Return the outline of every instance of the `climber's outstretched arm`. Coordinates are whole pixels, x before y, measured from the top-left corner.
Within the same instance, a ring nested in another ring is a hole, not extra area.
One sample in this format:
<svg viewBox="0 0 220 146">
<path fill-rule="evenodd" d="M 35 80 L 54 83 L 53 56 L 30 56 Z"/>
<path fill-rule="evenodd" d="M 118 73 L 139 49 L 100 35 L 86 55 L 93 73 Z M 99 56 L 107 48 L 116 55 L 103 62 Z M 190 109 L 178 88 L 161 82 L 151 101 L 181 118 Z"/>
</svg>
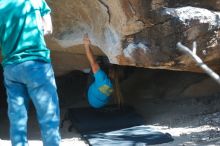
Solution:
<svg viewBox="0 0 220 146">
<path fill-rule="evenodd" d="M 100 66 L 99 65 L 96 61 L 91 48 L 91 42 L 88 36 L 88 34 L 85 34 L 83 40 L 84 45 L 85 49 L 86 55 L 88 59 L 93 72 L 94 73 L 95 73 L 99 70 Z"/>
</svg>

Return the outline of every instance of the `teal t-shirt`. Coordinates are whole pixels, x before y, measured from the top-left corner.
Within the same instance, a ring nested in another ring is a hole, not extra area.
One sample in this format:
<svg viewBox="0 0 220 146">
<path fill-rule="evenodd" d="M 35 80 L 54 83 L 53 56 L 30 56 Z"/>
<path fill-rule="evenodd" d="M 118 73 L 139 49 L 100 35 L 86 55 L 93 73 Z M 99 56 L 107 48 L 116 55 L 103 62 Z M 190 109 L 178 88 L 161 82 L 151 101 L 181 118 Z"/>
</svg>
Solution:
<svg viewBox="0 0 220 146">
<path fill-rule="evenodd" d="M 3 59 L 2 64 L 3 66 L 9 64 L 19 63 L 30 60 L 42 60 L 50 63 L 50 52 L 48 48 L 47 50 L 46 44 L 44 38 L 42 23 L 42 17 L 47 14 L 51 11 L 47 4 L 44 0 L 0 0 L 0 47 Z"/>
<path fill-rule="evenodd" d="M 88 92 L 88 101 L 91 106 L 95 108 L 100 108 L 106 105 L 108 102 L 113 92 L 113 87 L 111 81 L 108 76 L 107 76 L 103 70 L 99 69 L 94 75 L 95 80 L 90 86 Z"/>
</svg>

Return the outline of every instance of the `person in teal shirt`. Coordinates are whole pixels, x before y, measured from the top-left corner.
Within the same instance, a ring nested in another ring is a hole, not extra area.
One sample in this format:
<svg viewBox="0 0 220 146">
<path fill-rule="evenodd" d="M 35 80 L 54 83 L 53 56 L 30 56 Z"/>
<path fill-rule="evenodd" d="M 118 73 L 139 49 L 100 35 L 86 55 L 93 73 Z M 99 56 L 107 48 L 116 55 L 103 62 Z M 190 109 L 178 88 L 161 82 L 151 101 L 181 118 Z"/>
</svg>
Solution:
<svg viewBox="0 0 220 146">
<path fill-rule="evenodd" d="M 85 34 L 84 39 L 83 39 L 86 55 L 90 64 L 94 77 L 95 80 L 94 81 L 90 86 L 88 90 L 88 101 L 91 107 L 92 106 L 94 108 L 101 108 L 105 106 L 108 103 L 113 92 L 113 87 L 112 83 L 110 79 L 104 71 L 102 70 L 94 57 L 93 53 L 90 46 L 91 44 L 88 34 Z"/>
<path fill-rule="evenodd" d="M 52 26 L 50 14 L 51 10 L 45 1 L 46 0 L 0 0 L 0 47 L 3 59 L 2 64 L 4 72 L 4 80 L 7 94 L 8 110 L 8 115 L 10 123 L 10 135 L 12 146 L 28 146 L 27 133 L 28 107 L 30 99 L 32 101 L 36 110 L 38 122 L 40 126 L 42 138 L 44 146 L 59 146 L 61 140 L 59 131 L 60 115 L 59 103 L 53 69 L 51 65 L 50 55 L 50 51 L 46 46 L 44 35 L 52 33 Z"/>
</svg>

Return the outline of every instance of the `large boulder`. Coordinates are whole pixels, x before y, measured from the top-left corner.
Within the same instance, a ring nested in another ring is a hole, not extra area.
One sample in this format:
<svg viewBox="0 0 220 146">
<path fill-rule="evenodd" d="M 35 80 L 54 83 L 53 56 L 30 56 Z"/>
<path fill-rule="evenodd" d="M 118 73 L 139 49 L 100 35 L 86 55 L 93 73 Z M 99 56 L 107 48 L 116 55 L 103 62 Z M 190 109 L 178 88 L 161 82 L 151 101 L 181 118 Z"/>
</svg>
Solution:
<svg viewBox="0 0 220 146">
<path fill-rule="evenodd" d="M 200 68 L 196 66 L 193 60 L 185 54 L 176 50 L 176 45 L 179 41 L 189 47 L 191 47 L 193 41 L 196 41 L 198 45 L 197 52 L 204 62 L 216 71 L 220 73 L 220 48 L 219 44 L 220 12 L 220 0 L 196 0 L 192 1 L 184 0 L 99 0 L 68 0 L 56 1 L 46 0 L 52 9 L 52 14 L 54 29 L 53 35 L 47 38 L 47 42 L 52 51 L 52 57 L 57 75 L 66 73 L 72 70 L 80 69 L 84 69 L 88 67 L 88 63 L 85 57 L 82 45 L 82 37 L 84 33 L 88 33 L 94 46 L 93 48 L 96 55 L 106 55 L 109 59 L 111 63 L 122 65 L 129 65 L 147 68 L 153 68 L 184 71 L 201 72 Z"/>
</svg>

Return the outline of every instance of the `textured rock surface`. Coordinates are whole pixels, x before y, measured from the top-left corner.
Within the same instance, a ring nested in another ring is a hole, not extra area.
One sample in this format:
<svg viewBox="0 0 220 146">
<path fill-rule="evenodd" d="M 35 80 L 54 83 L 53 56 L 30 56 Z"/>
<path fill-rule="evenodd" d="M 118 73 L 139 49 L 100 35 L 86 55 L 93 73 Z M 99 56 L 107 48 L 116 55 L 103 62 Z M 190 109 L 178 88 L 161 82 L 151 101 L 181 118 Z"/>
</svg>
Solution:
<svg viewBox="0 0 220 146">
<path fill-rule="evenodd" d="M 176 50 L 176 44 L 179 40 L 190 48 L 193 41 L 197 41 L 198 45 L 198 55 L 212 68 L 216 71 L 220 72 L 220 48 L 219 44 L 220 12 L 220 0 L 196 0 L 192 1 L 184 0 L 67 0 L 57 1 L 47 0 L 53 11 L 52 15 L 54 27 L 54 34 L 48 40 L 48 45 L 52 50 L 52 56 L 57 74 L 62 74 L 71 70 L 78 69 L 82 69 L 88 67 L 82 46 L 82 35 L 87 32 L 91 38 L 96 54 L 101 55 L 106 55 L 112 63 L 123 65 L 129 65 L 148 68 L 156 68 L 174 70 L 200 72 L 200 70 L 191 59 L 182 53 Z M 133 38 L 133 44 L 127 38 Z"/>
</svg>

